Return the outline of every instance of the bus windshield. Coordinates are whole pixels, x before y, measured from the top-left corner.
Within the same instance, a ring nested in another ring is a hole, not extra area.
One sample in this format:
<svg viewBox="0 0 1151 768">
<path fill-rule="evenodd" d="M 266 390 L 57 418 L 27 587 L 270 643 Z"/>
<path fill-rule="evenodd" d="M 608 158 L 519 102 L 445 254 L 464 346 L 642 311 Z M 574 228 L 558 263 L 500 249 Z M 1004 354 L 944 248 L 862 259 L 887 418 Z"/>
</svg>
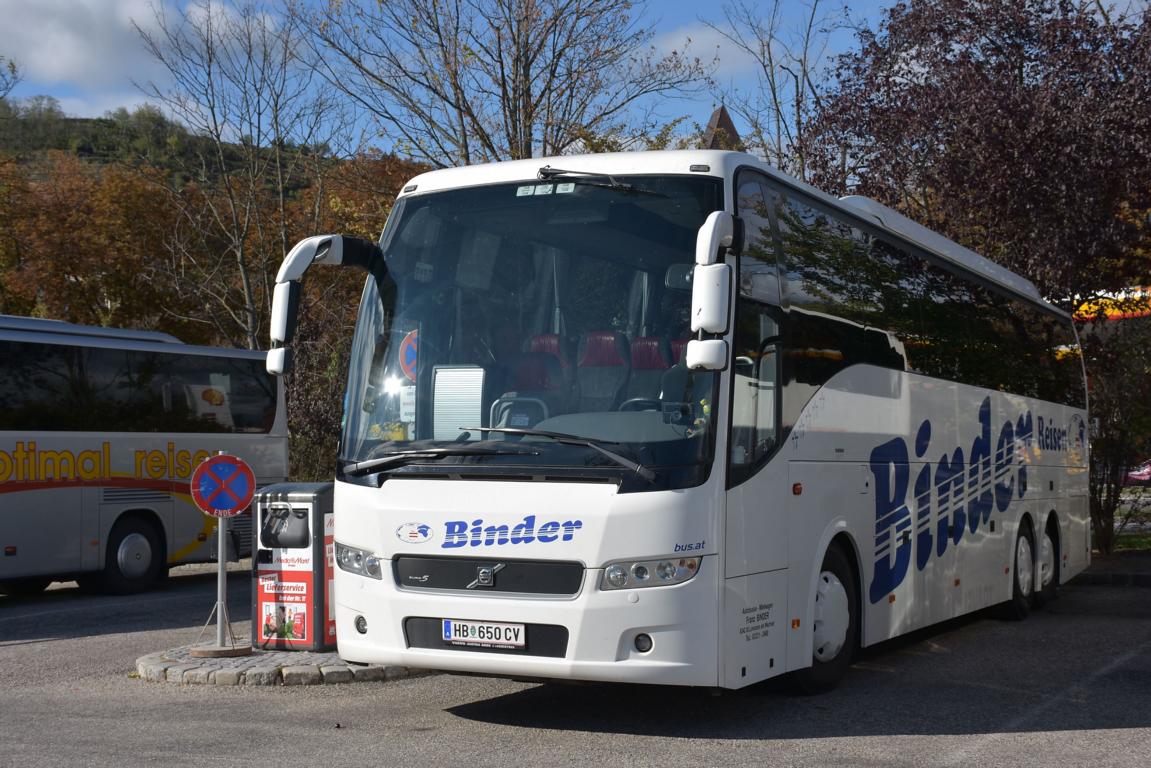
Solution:
<svg viewBox="0 0 1151 768">
<path fill-rule="evenodd" d="M 353 340 L 340 466 L 391 468 L 408 464 L 402 453 L 428 464 L 451 464 L 451 472 L 478 472 L 497 466 L 551 467 L 619 475 L 639 465 L 650 487 L 685 487 L 703 482 L 714 443 L 715 372 L 688 372 L 682 354 L 690 333 L 691 279 L 696 232 L 709 213 L 723 206 L 719 179 L 681 176 L 584 177 L 572 175 L 541 181 L 473 187 L 402 198 L 383 238 L 384 266 L 368 279 Z"/>
</svg>

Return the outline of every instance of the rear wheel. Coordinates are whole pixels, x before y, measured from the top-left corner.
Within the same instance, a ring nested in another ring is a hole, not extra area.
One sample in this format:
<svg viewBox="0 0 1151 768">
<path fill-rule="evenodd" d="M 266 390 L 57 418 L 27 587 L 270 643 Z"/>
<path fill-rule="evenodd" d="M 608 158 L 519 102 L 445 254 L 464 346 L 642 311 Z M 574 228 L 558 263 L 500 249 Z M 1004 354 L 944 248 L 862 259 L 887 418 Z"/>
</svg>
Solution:
<svg viewBox="0 0 1151 768">
<path fill-rule="evenodd" d="M 1035 607 L 1040 607 L 1048 603 L 1056 597 L 1060 581 L 1060 556 L 1057 540 L 1057 535 L 1051 523 L 1045 529 L 1040 541 L 1037 560 L 1039 572 L 1040 587 L 1034 596 Z"/>
<path fill-rule="evenodd" d="M 125 594 L 137 592 L 147 589 L 156 581 L 165 565 L 163 548 L 160 537 L 155 527 L 147 521 L 137 518 L 127 518 L 116 522 L 108 539 L 104 569 L 99 576 L 98 586 L 101 591 L 116 594 Z"/>
<path fill-rule="evenodd" d="M 813 616 L 813 654 L 811 667 L 794 672 L 793 680 L 799 692 L 807 694 L 826 692 L 834 688 L 846 674 L 856 650 L 858 634 L 858 607 L 855 581 L 850 561 L 839 546 L 832 546 L 826 553 L 817 583 Z"/>
</svg>

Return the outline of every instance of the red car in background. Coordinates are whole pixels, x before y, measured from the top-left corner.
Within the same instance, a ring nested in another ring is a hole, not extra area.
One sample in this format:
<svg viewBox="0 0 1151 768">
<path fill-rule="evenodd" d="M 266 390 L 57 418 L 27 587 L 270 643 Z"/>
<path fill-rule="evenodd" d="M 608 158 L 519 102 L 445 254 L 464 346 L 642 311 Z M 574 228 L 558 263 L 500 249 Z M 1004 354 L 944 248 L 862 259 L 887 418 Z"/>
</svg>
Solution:
<svg viewBox="0 0 1151 768">
<path fill-rule="evenodd" d="M 1128 472 L 1125 477 L 1124 486 L 1151 486 L 1151 460 L 1148 460 Z"/>
</svg>

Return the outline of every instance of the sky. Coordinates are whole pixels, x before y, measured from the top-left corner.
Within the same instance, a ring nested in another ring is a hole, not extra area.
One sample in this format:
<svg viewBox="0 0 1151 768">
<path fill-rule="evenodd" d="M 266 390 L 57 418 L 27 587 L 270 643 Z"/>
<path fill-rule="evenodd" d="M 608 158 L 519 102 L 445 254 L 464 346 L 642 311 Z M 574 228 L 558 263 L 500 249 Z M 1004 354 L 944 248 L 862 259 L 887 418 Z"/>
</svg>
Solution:
<svg viewBox="0 0 1151 768">
<path fill-rule="evenodd" d="M 0 0 L 0 55 L 18 63 L 24 79 L 11 95 L 16 99 L 45 94 L 56 98 L 67 115 L 94 118 L 119 107 L 132 108 L 147 101 L 134 83 L 165 82 L 165 73 L 144 49 L 135 26 L 151 31 L 156 29 L 155 4 L 162 1 L 171 7 L 186 0 Z M 722 1 L 705 5 L 697 0 L 648 0 L 645 16 L 655 22 L 654 46 L 662 51 L 682 48 L 685 39 L 692 38 L 690 50 L 705 60 L 720 57 L 714 77 L 724 87 L 748 86 L 755 63 L 740 55 L 699 17 L 706 12 L 718 23 Z M 666 116 L 686 114 L 698 122 L 704 123 L 715 105 L 715 97 L 705 94 L 686 102 L 667 105 Z M 852 16 L 872 21 L 886 3 L 875 0 L 858 0 L 850 3 Z M 853 37 L 845 32 L 833 39 L 836 47 L 850 46 Z M 785 7 L 801 11 L 802 3 L 784 0 Z"/>
</svg>

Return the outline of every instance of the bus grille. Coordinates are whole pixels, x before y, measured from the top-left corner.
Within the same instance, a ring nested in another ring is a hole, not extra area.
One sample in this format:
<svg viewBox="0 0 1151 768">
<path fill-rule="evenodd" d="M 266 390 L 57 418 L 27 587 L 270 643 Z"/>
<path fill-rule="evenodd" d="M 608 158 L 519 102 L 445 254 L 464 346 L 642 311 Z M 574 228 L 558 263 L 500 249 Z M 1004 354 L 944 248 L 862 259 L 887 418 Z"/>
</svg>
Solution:
<svg viewBox="0 0 1151 768">
<path fill-rule="evenodd" d="M 409 556 L 398 556 L 393 561 L 393 570 L 396 583 L 403 590 L 447 590 L 479 595 L 498 593 L 561 596 L 571 596 L 580 592 L 585 568 L 579 562 L 564 562 Z"/>
</svg>

